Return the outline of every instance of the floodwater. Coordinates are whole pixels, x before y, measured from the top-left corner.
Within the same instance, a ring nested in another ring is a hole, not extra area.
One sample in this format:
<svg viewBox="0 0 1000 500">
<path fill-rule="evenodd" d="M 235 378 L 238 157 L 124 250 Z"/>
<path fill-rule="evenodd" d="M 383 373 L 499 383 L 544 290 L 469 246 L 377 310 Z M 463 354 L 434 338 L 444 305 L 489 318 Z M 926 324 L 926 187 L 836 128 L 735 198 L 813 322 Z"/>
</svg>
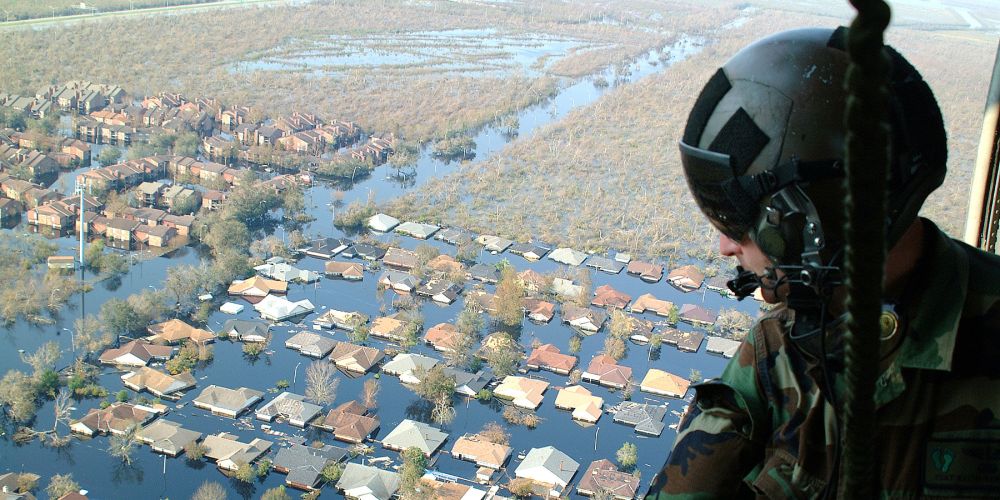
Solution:
<svg viewBox="0 0 1000 500">
<path fill-rule="evenodd" d="M 231 498 L 254 498 L 285 480 L 283 474 L 271 473 L 266 479 L 246 485 L 228 479 L 204 461 L 190 462 L 183 457 L 166 459 L 142 445 L 134 451 L 132 465 L 124 465 L 107 454 L 108 438 L 74 439 L 69 446 L 55 450 L 36 442 L 18 446 L 10 439 L 14 426 L 4 425 L 0 439 L 0 470 L 29 471 L 42 475 L 42 487 L 53 474 L 70 472 L 92 498 L 188 498 L 203 481 L 218 481 L 226 486 Z M 275 324 L 270 353 L 251 360 L 243 356 L 239 343 L 216 342 L 213 361 L 196 369 L 197 388 L 187 394 L 166 418 L 203 433 L 229 432 L 247 441 L 255 437 L 274 440 L 259 430 L 238 429 L 232 421 L 194 408 L 189 402 L 208 384 L 266 390 L 283 379 L 295 382 L 289 391 L 304 393 L 304 371 L 312 360 L 284 347 L 284 339 L 309 326 L 309 316 L 303 325 Z M 566 377 L 546 372 L 534 373 L 552 383 L 538 412 L 542 422 L 534 429 L 511 427 L 511 444 L 515 452 L 507 467 L 510 477 L 519 463 L 516 453 L 552 444 L 581 463 L 574 485 L 592 460 L 613 457 L 624 441 L 638 444 L 638 463 L 643 491 L 665 458 L 675 434 L 667 428 L 659 438 L 639 436 L 629 427 L 614 423 L 607 413 L 595 426 L 584 427 L 574 422 L 568 412 L 554 409 L 555 387 L 566 386 Z M 453 172 L 460 164 L 437 161 L 424 150 L 413 177 L 401 182 L 382 166 L 370 177 L 351 186 L 319 183 L 309 191 L 307 207 L 316 220 L 303 228 L 309 236 L 343 236 L 331 223 L 330 197 L 333 189 L 346 190 L 345 203 L 373 195 L 377 201 L 387 200 L 432 178 Z M 358 310 L 376 318 L 383 304 L 390 312 L 394 293 L 388 292 L 379 300 L 374 286 L 378 275 L 369 272 L 362 283 L 323 279 L 316 285 L 290 285 L 289 300 L 309 299 L 316 305 L 318 314 L 327 309 Z M 60 367 L 72 360 L 71 327 L 82 311 L 75 297 L 51 325 L 35 326 L 20 322 L 0 332 L 0 367 L 28 369 L 19 359 L 18 350 L 30 352 L 46 341 L 56 340 L 64 351 Z M 168 256 L 142 261 L 117 283 L 100 283 L 86 297 L 85 313 L 96 313 L 105 300 L 161 286 L 170 266 L 197 263 L 203 258 L 195 248 L 184 248 Z M 665 345 L 658 352 L 630 343 L 623 363 L 632 366 L 637 383 L 651 367 L 686 376 L 696 368 L 707 378 L 720 374 L 727 360 L 704 352 L 684 353 Z M 751 301 L 737 302 L 712 292 L 681 293 L 664 282 L 650 284 L 625 274 L 613 275 L 591 271 L 593 286 L 608 284 L 635 297 L 647 292 L 679 304 L 697 303 L 714 310 L 733 307 L 755 316 L 758 305 Z M 519 112 L 519 135 L 523 136 L 598 98 L 605 89 L 594 86 L 592 79 L 584 79 L 566 87 L 549 102 Z M 383 423 L 377 437 L 386 436 L 404 417 L 429 422 L 430 407 L 392 376 L 381 376 L 378 411 Z M 502 406 L 455 398 L 457 417 L 442 429 L 451 434 L 443 449 L 447 450 L 464 433 L 477 431 L 490 421 L 502 422 Z M 659 51 L 643 56 L 632 67 L 628 82 L 649 74 L 700 49 L 697 40 L 686 39 L 664 50 L 670 55 L 662 58 Z M 552 343 L 567 353 L 573 331 L 560 323 L 558 314 L 551 324 L 540 325 L 525 321 L 520 338 L 521 344 Z M 487 159 L 511 140 L 489 125 L 475 135 L 477 159 Z M 463 305 L 461 300 L 447 307 L 420 300 L 426 327 L 455 320 Z M 533 264 L 511 254 L 492 255 L 483 251 L 478 260 L 492 264 L 506 259 L 517 268 L 551 272 L 563 267 L 547 259 Z M 431 468 L 460 477 L 473 477 L 474 465 L 439 454 Z M 326 433 L 276 423 L 273 428 L 301 440 L 338 444 Z M 341 375 L 336 405 L 358 397 L 363 381 L 376 375 L 354 378 Z M 602 347 L 606 331 L 582 339 L 578 368 L 584 368 Z M 667 404 L 670 411 L 681 411 L 685 401 L 648 396 L 636 390 L 632 400 Z M 119 372 L 106 368 L 100 380 L 112 394 L 123 388 Z M 621 394 L 589 383 L 585 386 L 610 406 L 622 400 Z M 411 249 L 424 242 L 392 234 L 377 237 Z M 51 402 L 39 409 L 36 428 L 52 427 Z M 100 403 L 97 399 L 77 401 L 73 416 L 78 418 Z M 297 266 L 322 272 L 324 262 L 307 256 Z M 61 254 L 76 252 L 76 242 L 71 238 L 59 238 Z M 208 323 L 213 330 L 232 317 L 216 311 Z M 236 318 L 256 319 L 254 310 L 248 305 Z M 454 248 L 437 241 L 428 242 L 444 252 L 454 254 Z M 376 444 L 375 456 L 399 457 Z M 413 351 L 439 357 L 428 347 L 420 344 Z M 323 335 L 346 341 L 345 333 L 324 331 Z M 678 418 L 669 412 L 664 423 L 673 424 Z M 279 226 L 276 234 L 282 238 L 290 228 Z M 271 458 L 283 443 L 275 441 Z M 369 344 L 385 348 L 383 343 L 373 339 Z M 323 495 L 337 494 L 329 486 Z M 23 227 L 4 235 L 23 233 Z M 268 392 L 265 401 L 277 394 Z"/>
<path fill-rule="evenodd" d="M 572 49 L 595 48 L 599 45 L 581 40 L 542 34 L 504 35 L 490 29 L 458 29 L 454 30 L 417 32 L 394 34 L 374 34 L 357 37 L 337 35 L 318 40 L 294 40 L 256 56 L 252 59 L 233 64 L 229 70 L 236 73 L 259 71 L 293 71 L 316 75 L 340 75 L 357 68 L 388 70 L 408 70 L 431 71 L 436 74 L 458 72 L 465 76 L 497 72 L 519 71 L 530 77 L 538 76 L 547 63 L 544 59 L 562 57 Z"/>
</svg>

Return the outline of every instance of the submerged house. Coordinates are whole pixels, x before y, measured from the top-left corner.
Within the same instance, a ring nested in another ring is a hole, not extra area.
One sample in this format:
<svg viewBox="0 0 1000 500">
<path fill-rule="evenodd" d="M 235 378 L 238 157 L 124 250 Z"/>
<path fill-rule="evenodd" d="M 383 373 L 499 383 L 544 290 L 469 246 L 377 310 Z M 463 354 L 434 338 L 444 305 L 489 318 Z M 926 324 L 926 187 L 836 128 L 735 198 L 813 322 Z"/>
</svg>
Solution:
<svg viewBox="0 0 1000 500">
<path fill-rule="evenodd" d="M 271 422 L 278 418 L 286 420 L 289 424 L 303 428 L 322 411 L 322 406 L 306 402 L 304 396 L 285 391 L 281 393 L 277 397 L 255 411 L 256 419 Z"/>
<path fill-rule="evenodd" d="M 628 274 L 638 276 L 644 281 L 652 283 L 658 282 L 662 278 L 663 272 L 663 267 L 662 265 L 639 261 L 632 261 L 628 263 L 626 271 Z"/>
<path fill-rule="evenodd" d="M 685 292 L 689 292 L 700 288 L 705 278 L 705 274 L 693 265 L 686 265 L 670 271 L 667 278 L 671 285 Z"/>
<path fill-rule="evenodd" d="M 631 296 L 615 289 L 609 285 L 603 285 L 596 288 L 594 294 L 594 298 L 590 304 L 599 307 L 606 308 L 610 307 L 620 309 L 625 309 L 631 301 Z"/>
<path fill-rule="evenodd" d="M 418 278 L 405 272 L 388 270 L 381 275 L 378 282 L 379 286 L 393 289 L 398 292 L 408 293 L 412 292 L 419 286 L 420 282 Z"/>
<path fill-rule="evenodd" d="M 690 384 L 690 381 L 682 377 L 659 369 L 651 368 L 646 375 L 640 384 L 640 390 L 648 393 L 667 396 L 677 398 L 683 398 L 687 391 Z"/>
<path fill-rule="evenodd" d="M 164 322 L 148 326 L 146 331 L 151 335 L 145 339 L 151 342 L 158 343 L 173 344 L 188 340 L 198 344 L 206 344 L 212 342 L 216 339 L 216 335 L 207 330 L 196 328 L 178 319 L 172 319 Z"/>
<path fill-rule="evenodd" d="M 624 365 L 619 365 L 615 359 L 605 354 L 599 354 L 593 358 L 587 368 L 582 374 L 582 380 L 617 389 L 621 389 L 627 386 L 632 381 L 632 368 Z"/>
<path fill-rule="evenodd" d="M 298 268 L 284 262 L 278 262 L 276 263 L 266 263 L 254 268 L 256 272 L 265 277 L 282 282 L 291 282 L 312 283 L 320 279 L 320 274 L 313 271 Z"/>
<path fill-rule="evenodd" d="M 542 369 L 563 375 L 568 375 L 577 362 L 577 357 L 561 353 L 558 347 L 552 344 L 545 344 L 533 350 L 526 361 L 526 365 L 529 370 L 538 370 Z"/>
<path fill-rule="evenodd" d="M 352 463 L 348 463 L 336 485 L 337 489 L 342 491 L 345 497 L 349 499 L 366 500 L 390 500 L 398 491 L 401 481 L 399 474 L 374 467 Z"/>
<path fill-rule="evenodd" d="M 106 408 L 93 408 L 82 418 L 71 423 L 70 427 L 72 432 L 89 436 L 97 434 L 124 434 L 131 426 L 141 426 L 156 416 L 155 410 L 148 407 L 119 402 L 112 404 Z"/>
<path fill-rule="evenodd" d="M 255 302 L 271 294 L 285 294 L 287 291 L 288 282 L 267 279 L 256 276 L 245 280 L 236 280 L 228 287 L 228 294 L 234 296 L 240 296 L 246 298 L 251 302 Z"/>
<path fill-rule="evenodd" d="M 503 399 L 511 401 L 514 405 L 523 408 L 532 410 L 537 409 L 543 400 L 545 391 L 549 385 L 547 381 L 516 376 L 507 376 L 503 380 L 493 391 L 494 395 Z"/>
<path fill-rule="evenodd" d="M 425 456 L 429 457 L 435 453 L 448 438 L 448 434 L 436 428 L 424 423 L 408 419 L 404 419 L 388 434 L 382 438 L 382 444 L 384 448 L 400 452 L 411 447 L 415 447 L 421 450 Z"/>
<path fill-rule="evenodd" d="M 709 336 L 706 351 L 710 353 L 722 355 L 727 358 L 731 358 L 734 357 L 740 348 L 741 342 L 716 336 Z"/>
<path fill-rule="evenodd" d="M 488 369 L 482 369 L 474 373 L 464 371 L 449 367 L 443 369 L 446 376 L 455 377 L 455 392 L 468 397 L 476 397 L 480 391 L 484 389 L 493 379 L 493 373 Z"/>
<path fill-rule="evenodd" d="M 289 447 L 280 449 L 275 458 L 273 464 L 275 471 L 286 474 L 285 484 L 293 488 L 310 491 L 315 490 L 321 481 L 321 473 L 328 464 L 340 462 L 349 456 L 349 450 L 330 445 L 314 446 L 307 446 L 300 444 L 293 444 Z"/>
<path fill-rule="evenodd" d="M 559 263 L 574 266 L 580 266 L 587 258 L 587 254 L 565 247 L 561 248 L 558 248 L 549 253 L 548 258 Z"/>
<path fill-rule="evenodd" d="M 555 304 L 539 299 L 526 298 L 524 301 L 524 308 L 526 316 L 533 321 L 541 323 L 548 323 L 554 316 Z"/>
<path fill-rule="evenodd" d="M 586 496 L 594 496 L 602 492 L 609 494 L 614 500 L 634 500 L 640 484 L 640 478 L 629 472 L 620 471 L 613 463 L 606 459 L 593 461 L 584 473 L 577 486 L 577 493 Z"/>
<path fill-rule="evenodd" d="M 153 451 L 171 456 L 176 456 L 181 453 L 188 444 L 195 442 L 202 437 L 202 433 L 184 428 L 179 424 L 162 418 L 157 420 L 140 430 L 136 435 L 137 440 L 142 443 L 150 445 Z"/>
<path fill-rule="evenodd" d="M 336 343 L 336 341 L 308 331 L 302 331 L 285 340 L 285 347 L 299 351 L 299 352 L 304 355 L 316 358 L 322 358 L 332 351 Z"/>
<path fill-rule="evenodd" d="M 475 239 L 479 244 L 483 245 L 485 250 L 492 253 L 501 253 L 511 246 L 514 241 L 497 236 L 489 235 L 482 235 Z"/>
<path fill-rule="evenodd" d="M 668 328 L 660 333 L 663 343 L 674 346 L 680 351 L 689 352 L 697 352 L 705 338 L 705 334 L 698 331 L 682 331 L 672 328 Z"/>
<path fill-rule="evenodd" d="M 316 422 L 313 426 L 332 433 L 335 439 L 351 443 L 361 443 L 378 430 L 380 426 L 380 420 L 378 416 L 370 413 L 368 409 L 356 401 L 352 400 L 333 409 L 321 420 Z"/>
<path fill-rule="evenodd" d="M 515 243 L 509 248 L 510 253 L 521 256 L 527 260 L 532 261 L 537 261 L 544 257 L 551 249 L 551 247 L 537 243 Z"/>
<path fill-rule="evenodd" d="M 452 447 L 451 454 L 455 459 L 470 461 L 481 467 L 487 467 L 493 469 L 500 469 L 507 461 L 511 455 L 511 447 L 506 445 L 491 442 L 480 435 L 476 434 L 474 435 L 466 435 L 459 438 Z"/>
<path fill-rule="evenodd" d="M 456 246 L 474 240 L 474 235 L 470 232 L 460 228 L 452 227 L 450 228 L 445 228 L 436 233 L 435 239 L 443 241 L 448 244 Z"/>
<path fill-rule="evenodd" d="M 657 299 L 652 293 L 647 293 L 638 297 L 629 307 L 629 311 L 635 313 L 639 314 L 650 311 L 659 316 L 665 317 L 669 317 L 671 311 L 675 306 L 669 301 Z"/>
<path fill-rule="evenodd" d="M 288 300 L 283 297 L 278 297 L 273 295 L 269 295 L 253 306 L 260 313 L 262 318 L 276 322 L 305 315 L 310 313 L 314 310 L 314 306 L 309 300 L 305 299 L 294 302 Z"/>
<path fill-rule="evenodd" d="M 232 339 L 234 338 L 243 342 L 264 342 L 268 340 L 270 336 L 270 326 L 266 323 L 258 321 L 231 319 L 225 322 L 220 330 L 219 335 L 225 335 Z"/>
<path fill-rule="evenodd" d="M 409 384 L 420 384 L 419 374 L 429 370 L 438 364 L 438 360 L 424 355 L 404 352 L 396 355 L 392 360 L 383 365 L 382 372 L 391 375 L 399 377 L 401 382 Z"/>
<path fill-rule="evenodd" d="M 263 392 L 244 387 L 233 389 L 215 385 L 209 385 L 192 401 L 195 407 L 209 410 L 214 414 L 234 418 L 248 409 L 262 399 Z"/>
<path fill-rule="evenodd" d="M 613 418 L 614 422 L 634 427 L 637 433 L 655 436 L 660 436 L 664 427 L 663 420 L 666 414 L 667 410 L 665 405 L 662 406 L 626 401 L 619 404 Z"/>
<path fill-rule="evenodd" d="M 310 256 L 323 259 L 330 259 L 350 247 L 353 243 L 349 240 L 345 239 L 331 238 L 327 237 L 314 240 L 309 243 L 309 246 L 297 250 Z"/>
<path fill-rule="evenodd" d="M 577 329 L 583 333 L 588 335 L 597 332 L 603 325 L 607 318 L 607 314 L 602 311 L 596 311 L 586 307 L 582 307 L 567 303 L 563 305 L 562 312 L 563 322 Z"/>
<path fill-rule="evenodd" d="M 370 335 L 379 338 L 396 342 L 401 342 L 405 340 L 403 336 L 406 325 L 402 320 L 398 319 L 398 313 L 390 316 L 376 318 L 373 322 L 370 331 Z"/>
<path fill-rule="evenodd" d="M 429 238 L 441 228 L 435 225 L 423 223 L 411 222 L 405 222 L 396 227 L 396 232 L 402 234 L 416 238 L 425 240 Z"/>
<path fill-rule="evenodd" d="M 477 263 L 470 268 L 467 274 L 468 278 L 486 283 L 493 284 L 499 283 L 500 273 L 495 265 L 484 263 Z"/>
<path fill-rule="evenodd" d="M 355 262 L 346 262 L 332 261 L 325 264 L 325 274 L 331 278 L 338 278 L 350 281 L 361 281 L 364 277 L 364 268 L 363 264 Z"/>
<path fill-rule="evenodd" d="M 589 423 L 596 423 L 600 418 L 602 414 L 603 398 L 593 395 L 589 390 L 582 386 L 574 385 L 559 390 L 554 404 L 557 408 L 571 411 L 573 419 Z"/>
<path fill-rule="evenodd" d="M 462 289 L 462 287 L 447 280 L 441 279 L 432 279 L 427 282 L 415 290 L 418 296 L 430 297 L 433 301 L 444 304 L 450 304 L 457 299 Z"/>
<path fill-rule="evenodd" d="M 579 468 L 579 463 L 561 451 L 551 446 L 542 448 L 532 448 L 524 459 L 515 470 L 515 477 L 529 479 L 544 491 L 535 491 L 547 497 L 561 497 L 565 489 L 569 484 Z"/>
<path fill-rule="evenodd" d="M 338 328 L 345 330 L 352 331 L 359 326 L 367 323 L 369 318 L 363 313 L 356 311 L 342 311 L 334 309 L 329 309 L 318 317 L 312 320 L 313 324 L 327 329 Z"/>
<path fill-rule="evenodd" d="M 172 357 L 174 349 L 170 346 L 154 344 L 141 340 L 133 340 L 124 345 L 119 348 L 110 348 L 106 350 L 100 355 L 99 360 L 100 364 L 141 367 L 145 366 L 152 361 L 165 361 Z"/>
<path fill-rule="evenodd" d="M 172 400 L 178 400 L 184 391 L 195 387 L 196 381 L 189 370 L 176 375 L 172 375 L 144 366 L 135 371 L 127 373 L 121 376 L 124 385 L 137 392 L 147 391 L 160 398 Z"/>
<path fill-rule="evenodd" d="M 411 271 L 419 265 L 419 258 L 415 252 L 396 247 L 390 247 L 382 258 L 382 262 L 385 266 L 402 271 Z"/>
<path fill-rule="evenodd" d="M 356 374 L 363 374 L 370 370 L 380 362 L 384 356 L 383 352 L 376 348 L 365 346 L 356 345 L 348 342 L 338 342 L 334 347 L 329 357 L 330 359 L 339 369 Z"/>
<path fill-rule="evenodd" d="M 684 304 L 679 311 L 679 318 L 680 320 L 694 325 L 708 327 L 714 324 L 718 316 L 715 312 L 699 306 L 691 304 Z"/>
<path fill-rule="evenodd" d="M 202 443 L 206 448 L 205 457 L 213 460 L 220 469 L 234 471 L 238 469 L 241 463 L 250 464 L 266 453 L 273 444 L 269 441 L 255 438 L 248 443 L 240 442 L 237 436 L 221 432 L 219 434 L 207 436 Z"/>
<path fill-rule="evenodd" d="M 399 220 L 391 216 L 380 213 L 374 215 L 368 219 L 367 226 L 371 229 L 378 232 L 386 233 L 392 230 L 401 223 Z"/>
<path fill-rule="evenodd" d="M 586 266 L 610 274 L 619 274 L 625 266 L 623 263 L 601 256 L 591 256 L 587 262 Z"/>
<path fill-rule="evenodd" d="M 435 350 L 443 352 L 449 351 L 453 351 L 462 334 L 458 330 L 455 325 L 448 323 L 440 323 L 428 329 L 423 339 L 425 343 L 431 345 Z"/>
</svg>

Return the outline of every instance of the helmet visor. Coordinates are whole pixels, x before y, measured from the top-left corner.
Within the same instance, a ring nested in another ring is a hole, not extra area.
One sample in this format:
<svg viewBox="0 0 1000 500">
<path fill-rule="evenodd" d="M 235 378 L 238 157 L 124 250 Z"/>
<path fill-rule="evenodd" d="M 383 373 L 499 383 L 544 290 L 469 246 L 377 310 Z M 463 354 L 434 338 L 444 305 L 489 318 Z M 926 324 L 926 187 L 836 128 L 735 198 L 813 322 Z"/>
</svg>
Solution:
<svg viewBox="0 0 1000 500">
<path fill-rule="evenodd" d="M 691 192 L 700 209 L 717 229 L 732 240 L 739 241 L 748 233 L 757 219 L 759 211 L 759 199 L 754 199 L 746 193 L 736 179 L 729 155 L 715 152 L 691 146 L 681 141 L 679 144 L 684 172 Z"/>
</svg>

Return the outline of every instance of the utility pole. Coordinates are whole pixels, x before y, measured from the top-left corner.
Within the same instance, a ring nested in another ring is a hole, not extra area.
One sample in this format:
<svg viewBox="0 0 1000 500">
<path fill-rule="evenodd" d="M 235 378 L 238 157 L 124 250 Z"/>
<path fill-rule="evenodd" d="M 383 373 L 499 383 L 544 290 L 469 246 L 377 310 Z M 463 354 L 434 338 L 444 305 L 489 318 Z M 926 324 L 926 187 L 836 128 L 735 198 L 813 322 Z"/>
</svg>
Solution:
<svg viewBox="0 0 1000 500">
<path fill-rule="evenodd" d="M 85 217 L 85 200 L 84 196 L 85 188 L 84 184 L 79 177 L 76 180 L 75 191 L 79 193 L 79 211 L 80 215 L 79 220 L 79 256 L 80 278 L 80 315 L 81 325 L 84 325 L 85 311 L 85 254 L 86 232 Z M 73 349 L 75 353 L 75 342 L 73 342 Z"/>
</svg>

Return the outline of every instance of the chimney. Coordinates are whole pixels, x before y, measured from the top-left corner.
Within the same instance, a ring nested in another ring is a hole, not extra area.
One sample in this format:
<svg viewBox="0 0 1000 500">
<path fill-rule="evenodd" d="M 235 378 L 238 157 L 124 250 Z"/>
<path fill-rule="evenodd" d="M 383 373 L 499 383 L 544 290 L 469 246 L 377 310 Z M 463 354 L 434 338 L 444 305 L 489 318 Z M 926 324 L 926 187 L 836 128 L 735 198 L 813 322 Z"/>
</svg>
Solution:
<svg viewBox="0 0 1000 500">
<path fill-rule="evenodd" d="M 564 461 L 562 460 L 560 460 L 559 466 L 559 470 L 562 471 L 564 470 Z"/>
</svg>

